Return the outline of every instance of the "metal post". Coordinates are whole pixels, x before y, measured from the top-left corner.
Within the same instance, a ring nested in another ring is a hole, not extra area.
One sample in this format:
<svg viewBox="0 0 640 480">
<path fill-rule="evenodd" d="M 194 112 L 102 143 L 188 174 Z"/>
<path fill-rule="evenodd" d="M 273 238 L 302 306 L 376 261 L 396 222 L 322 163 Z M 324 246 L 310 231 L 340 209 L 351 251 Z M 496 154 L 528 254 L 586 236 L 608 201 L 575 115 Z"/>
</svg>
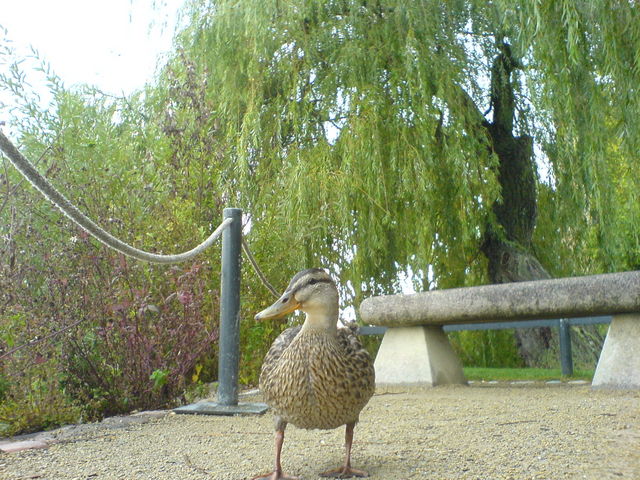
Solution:
<svg viewBox="0 0 640 480">
<path fill-rule="evenodd" d="M 242 220 L 242 210 L 235 208 L 226 208 L 223 212 L 224 219 L 232 218 L 233 222 L 223 232 L 222 241 L 220 320 L 218 387 L 218 404 L 225 406 L 234 406 L 238 404 L 239 335 L 240 280 Z"/>
<path fill-rule="evenodd" d="M 572 349 L 571 340 L 570 323 L 569 319 L 559 319 L 559 334 L 560 350 L 561 370 L 563 376 L 569 376 L 573 375 Z"/>
<path fill-rule="evenodd" d="M 257 402 L 251 403 L 238 403 L 239 337 L 240 315 L 240 293 L 242 234 L 242 209 L 228 208 L 223 211 L 223 219 L 232 218 L 232 222 L 224 231 L 222 235 L 221 282 L 219 348 L 218 386 L 217 402 L 201 401 L 174 409 L 175 413 L 190 414 L 223 415 L 254 414 L 263 414 L 268 408 L 266 404 Z"/>
</svg>

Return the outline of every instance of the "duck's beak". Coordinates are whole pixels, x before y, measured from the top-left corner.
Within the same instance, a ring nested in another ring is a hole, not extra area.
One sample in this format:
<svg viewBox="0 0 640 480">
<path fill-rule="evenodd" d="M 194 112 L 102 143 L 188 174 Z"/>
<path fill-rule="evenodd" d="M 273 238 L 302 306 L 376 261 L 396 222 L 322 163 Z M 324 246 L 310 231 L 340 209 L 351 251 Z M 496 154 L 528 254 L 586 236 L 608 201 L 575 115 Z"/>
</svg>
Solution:
<svg viewBox="0 0 640 480">
<path fill-rule="evenodd" d="M 299 308 L 300 304 L 295 299 L 294 295 L 287 291 L 274 303 L 272 305 L 260 312 L 255 316 L 255 320 L 263 320 L 279 318 Z"/>
</svg>

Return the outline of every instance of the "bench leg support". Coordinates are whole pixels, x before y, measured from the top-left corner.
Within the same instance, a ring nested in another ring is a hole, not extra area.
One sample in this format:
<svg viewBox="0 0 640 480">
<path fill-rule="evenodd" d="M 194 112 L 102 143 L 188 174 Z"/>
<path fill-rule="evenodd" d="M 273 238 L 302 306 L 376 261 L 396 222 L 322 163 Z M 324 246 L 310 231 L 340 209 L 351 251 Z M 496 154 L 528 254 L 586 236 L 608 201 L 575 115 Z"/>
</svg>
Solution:
<svg viewBox="0 0 640 480">
<path fill-rule="evenodd" d="M 428 387 L 449 384 L 466 384 L 461 362 L 453 350 L 446 335 L 441 326 L 418 326 L 408 327 L 388 328 L 384 336 L 375 360 L 376 380 L 376 390 L 381 391 L 404 391 L 408 389 Z"/>
<path fill-rule="evenodd" d="M 594 388 L 640 389 L 640 313 L 614 315 L 610 325 L 592 382 Z"/>
</svg>

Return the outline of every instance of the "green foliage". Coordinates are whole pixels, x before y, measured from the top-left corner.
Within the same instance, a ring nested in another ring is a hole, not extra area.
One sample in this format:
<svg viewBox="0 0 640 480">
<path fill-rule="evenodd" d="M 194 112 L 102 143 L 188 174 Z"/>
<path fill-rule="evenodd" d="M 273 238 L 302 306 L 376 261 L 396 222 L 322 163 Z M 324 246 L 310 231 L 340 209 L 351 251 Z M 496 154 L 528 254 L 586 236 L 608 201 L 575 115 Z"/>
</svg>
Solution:
<svg viewBox="0 0 640 480">
<path fill-rule="evenodd" d="M 453 332 L 449 334 L 449 338 L 454 349 L 459 356 L 464 366 L 475 367 L 494 367 L 498 368 L 507 367 L 520 367 L 524 366 L 523 362 L 517 351 L 515 338 L 512 330 L 489 330 L 485 331 L 469 331 Z"/>
<path fill-rule="evenodd" d="M 533 135 L 544 188 L 551 190 L 538 208 L 541 226 L 536 247 L 551 254 L 543 264 L 552 272 L 573 273 L 633 269 L 639 246 L 634 203 L 621 199 L 636 198 L 638 176 L 625 176 L 627 183 L 618 188 L 617 162 L 607 151 L 615 144 L 630 164 L 637 163 L 639 105 L 637 95 L 618 102 L 619 91 L 632 92 L 638 83 L 638 68 L 632 68 L 640 42 L 637 8 L 630 3 L 518 2 L 350 1 L 236 2 L 224 1 L 191 3 L 191 24 L 178 38 L 179 53 L 170 64 L 171 72 L 185 64 L 206 79 L 207 114 L 216 118 L 216 134 L 225 153 L 220 164 L 223 177 L 233 180 L 221 187 L 252 215 L 255 242 L 275 242 L 272 224 L 305 264 L 339 265 L 341 281 L 352 283 L 344 297 L 358 301 L 366 295 L 399 290 L 398 273 L 410 270 L 423 278 L 423 288 L 469 285 L 485 282 L 485 264 L 477 252 L 492 206 L 500 194 L 495 174 L 495 159 L 488 150 L 481 124 L 488 106 L 490 69 L 498 40 L 507 40 L 524 66 L 515 82 L 517 107 L 516 134 Z M 620 221 L 607 214 L 614 204 Z"/>
<path fill-rule="evenodd" d="M 149 379 L 153 381 L 153 388 L 158 390 L 165 386 L 167 383 L 170 371 L 161 369 L 156 369 L 150 374 Z"/>
<path fill-rule="evenodd" d="M 9 436 L 15 434 L 53 428 L 69 423 L 77 422 L 81 417 L 80 409 L 71 402 L 61 385 L 55 362 L 48 361 L 39 353 L 33 356 L 38 359 L 38 364 L 33 367 L 28 359 L 17 359 L 9 366 L 20 370 L 25 374 L 6 377 L 0 376 L 2 395 L 0 395 L 0 436 Z"/>
<path fill-rule="evenodd" d="M 249 317 L 243 316 L 244 320 L 241 326 L 240 334 L 242 339 L 241 350 L 241 360 L 239 376 L 240 383 L 246 385 L 257 385 L 263 358 L 270 346 L 270 342 L 264 339 L 274 339 L 287 325 L 281 321 L 280 322 L 272 321 L 257 322 Z"/>
<path fill-rule="evenodd" d="M 5 376 L 0 373 L 0 402 L 4 401 L 9 390 L 10 386 L 10 384 L 8 380 Z"/>
<path fill-rule="evenodd" d="M 413 29 L 411 22 L 425 19 L 410 17 L 387 21 L 385 14 L 346 2 L 297 2 L 281 5 L 275 2 L 239 6 L 218 2 L 195 12 L 192 27 L 182 37 L 184 49 L 208 76 L 214 111 L 221 116 L 224 140 L 230 147 L 223 163 L 226 174 L 235 179 L 244 196 L 239 200 L 256 219 L 254 230 L 259 237 L 269 236 L 270 229 L 262 221 L 266 216 L 276 219 L 279 235 L 292 239 L 298 254 L 307 264 L 340 265 L 342 281 L 352 280 L 352 295 L 360 299 L 364 287 L 369 294 L 397 287 L 397 272 L 410 267 L 419 272 L 430 262 L 444 286 L 449 275 L 477 265 L 473 256 L 483 225 L 481 198 L 488 200 L 498 196 L 492 170 L 475 166 L 478 156 L 489 166 L 493 163 L 482 140 L 454 133 L 465 128 L 464 122 L 452 116 L 446 145 L 435 137 L 446 104 L 431 101 L 436 93 L 456 95 L 455 91 L 437 87 L 460 78 L 460 72 L 450 68 L 427 71 L 440 42 L 456 41 L 451 27 L 443 23 L 443 14 L 435 3 L 426 15 L 434 14 L 437 20 L 426 29 Z M 443 148 L 453 156 L 447 163 Z M 465 281 L 458 275 L 450 284 Z M 479 273 L 474 267 L 469 280 Z"/>
</svg>

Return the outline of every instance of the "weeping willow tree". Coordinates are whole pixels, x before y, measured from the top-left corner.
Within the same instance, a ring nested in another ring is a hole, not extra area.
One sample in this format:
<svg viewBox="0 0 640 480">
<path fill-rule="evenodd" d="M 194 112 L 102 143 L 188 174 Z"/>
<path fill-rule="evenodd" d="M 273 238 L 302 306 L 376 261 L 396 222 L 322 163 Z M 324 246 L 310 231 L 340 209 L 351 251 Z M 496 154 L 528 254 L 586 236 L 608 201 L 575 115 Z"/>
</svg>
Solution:
<svg viewBox="0 0 640 480">
<path fill-rule="evenodd" d="M 640 264 L 638 153 L 640 149 L 640 15 L 635 1 L 528 1 L 308 0 L 220 1 L 190 4 L 190 25 L 177 39 L 178 52 L 170 68 L 196 69 L 206 81 L 209 127 L 224 146 L 221 181 L 227 199 L 250 212 L 254 245 L 278 245 L 286 255 L 261 259 L 275 276 L 286 257 L 288 270 L 320 264 L 337 270 L 351 298 L 399 290 L 408 274 L 418 289 L 540 279 L 555 276 L 639 268 Z M 520 353 L 530 365 L 551 345 L 548 330 L 520 332 Z"/>
</svg>

